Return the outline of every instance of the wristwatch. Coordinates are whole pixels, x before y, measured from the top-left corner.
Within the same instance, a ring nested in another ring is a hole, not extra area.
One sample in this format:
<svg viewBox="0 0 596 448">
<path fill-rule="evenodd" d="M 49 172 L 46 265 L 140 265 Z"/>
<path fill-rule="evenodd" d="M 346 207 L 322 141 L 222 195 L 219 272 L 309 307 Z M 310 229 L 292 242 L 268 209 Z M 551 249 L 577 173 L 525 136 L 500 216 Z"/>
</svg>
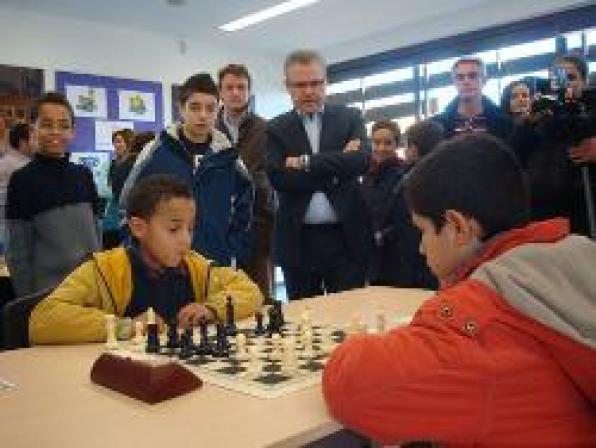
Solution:
<svg viewBox="0 0 596 448">
<path fill-rule="evenodd" d="M 309 155 L 305 154 L 300 156 L 300 160 L 301 168 L 305 170 L 305 171 L 309 171 L 310 166 L 309 165 L 310 159 Z"/>
</svg>

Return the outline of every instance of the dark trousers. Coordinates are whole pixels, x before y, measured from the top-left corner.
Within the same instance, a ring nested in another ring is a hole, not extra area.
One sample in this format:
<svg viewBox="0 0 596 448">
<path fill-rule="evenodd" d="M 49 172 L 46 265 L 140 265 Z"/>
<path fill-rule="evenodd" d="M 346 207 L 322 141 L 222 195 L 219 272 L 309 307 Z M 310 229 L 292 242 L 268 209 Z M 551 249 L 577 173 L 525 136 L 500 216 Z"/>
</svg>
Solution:
<svg viewBox="0 0 596 448">
<path fill-rule="evenodd" d="M 302 233 L 302 264 L 298 266 L 282 266 L 288 298 L 292 300 L 304 298 L 356 288 L 365 286 L 366 267 L 355 261 L 347 246 L 341 224 L 324 224 L 322 225 L 304 225 Z"/>
</svg>

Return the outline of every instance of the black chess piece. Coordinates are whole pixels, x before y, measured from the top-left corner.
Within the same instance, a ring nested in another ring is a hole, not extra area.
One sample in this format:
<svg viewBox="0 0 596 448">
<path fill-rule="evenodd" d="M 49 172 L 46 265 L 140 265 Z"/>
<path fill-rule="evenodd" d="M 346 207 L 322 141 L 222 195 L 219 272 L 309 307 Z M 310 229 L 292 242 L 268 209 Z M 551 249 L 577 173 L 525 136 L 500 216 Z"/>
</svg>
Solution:
<svg viewBox="0 0 596 448">
<path fill-rule="evenodd" d="M 160 346 L 158 332 L 158 328 L 157 324 L 153 323 L 147 325 L 147 338 L 146 353 L 158 353 L 160 349 Z"/>
<path fill-rule="evenodd" d="M 215 357 L 229 357 L 229 350 L 230 346 L 227 338 L 225 325 L 218 322 L 217 326 L 216 341 L 215 347 L 213 350 L 212 355 Z"/>
<path fill-rule="evenodd" d="M 173 350 L 180 347 L 180 342 L 178 336 L 177 322 L 174 320 L 168 324 L 167 337 L 167 341 L 166 348 Z"/>
<path fill-rule="evenodd" d="M 234 316 L 234 305 L 231 296 L 228 295 L 226 305 L 226 324 L 225 328 L 227 336 L 235 336 L 237 332 L 237 329 Z"/>
<path fill-rule="evenodd" d="M 179 359 L 187 359 L 192 357 L 194 349 L 193 345 L 192 336 L 193 332 L 192 327 L 188 327 L 190 328 L 186 328 L 181 337 L 180 344 L 181 349 L 179 355 Z"/>
<path fill-rule="evenodd" d="M 263 324 L 263 319 L 264 317 L 262 311 L 257 311 L 255 314 L 256 326 L 254 330 L 255 335 L 258 336 L 265 334 L 265 328 Z"/>
<path fill-rule="evenodd" d="M 278 300 L 273 302 L 273 306 L 275 310 L 276 318 L 278 319 L 279 329 L 280 331 L 282 328 L 285 324 L 285 319 L 283 313 L 282 306 L 282 302 Z"/>
<path fill-rule="evenodd" d="M 275 332 L 281 334 L 283 325 L 283 316 L 281 313 L 281 306 L 274 305 L 281 302 L 274 302 L 273 306 L 268 309 L 268 314 L 269 320 L 267 328 L 268 334 L 270 338 Z"/>
<path fill-rule="evenodd" d="M 199 320 L 200 341 L 196 348 L 196 352 L 201 356 L 211 355 L 213 350 L 212 344 L 210 342 L 208 336 L 208 322 L 204 317 Z"/>
</svg>

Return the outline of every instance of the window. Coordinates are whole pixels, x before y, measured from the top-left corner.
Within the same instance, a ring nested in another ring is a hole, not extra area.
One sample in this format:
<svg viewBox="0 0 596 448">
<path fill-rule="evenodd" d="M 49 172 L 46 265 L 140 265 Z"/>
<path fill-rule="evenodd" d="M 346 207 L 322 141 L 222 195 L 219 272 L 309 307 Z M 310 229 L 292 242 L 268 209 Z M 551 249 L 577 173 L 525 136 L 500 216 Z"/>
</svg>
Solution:
<svg viewBox="0 0 596 448">
<path fill-rule="evenodd" d="M 361 89 L 361 79 L 350 79 L 342 82 L 334 83 L 328 85 L 326 90 L 328 95 L 332 95 Z"/>
<path fill-rule="evenodd" d="M 365 101 L 364 106 L 365 110 L 369 110 L 377 108 L 391 105 L 395 105 L 414 101 L 414 93 L 409 93 L 405 94 L 399 95 Z"/>
<path fill-rule="evenodd" d="M 413 78 L 413 68 L 409 68 L 393 70 L 388 72 L 377 74 L 363 78 L 363 88 L 365 89 L 371 87 L 385 84 L 395 82 L 407 80 Z"/>
<path fill-rule="evenodd" d="M 499 56 L 501 62 L 542 54 L 555 53 L 556 47 L 556 38 L 550 38 L 519 44 L 499 49 Z"/>
</svg>

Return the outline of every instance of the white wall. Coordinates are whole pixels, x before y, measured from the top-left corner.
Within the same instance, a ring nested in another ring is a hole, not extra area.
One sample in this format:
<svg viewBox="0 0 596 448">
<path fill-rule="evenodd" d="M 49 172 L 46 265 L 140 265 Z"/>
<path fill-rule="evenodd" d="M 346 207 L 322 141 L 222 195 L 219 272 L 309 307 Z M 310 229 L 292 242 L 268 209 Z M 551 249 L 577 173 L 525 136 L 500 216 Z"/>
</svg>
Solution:
<svg viewBox="0 0 596 448">
<path fill-rule="evenodd" d="M 486 3 L 451 14 L 440 16 L 430 20 L 414 23 L 377 33 L 366 38 L 348 42 L 340 45 L 325 48 L 324 52 L 330 62 L 339 62 L 394 49 L 434 40 L 496 25 L 509 23 L 589 3 L 584 0 L 501 0 Z"/>
<path fill-rule="evenodd" d="M 253 89 L 256 96 L 257 112 L 268 118 L 288 109 L 289 103 L 282 84 L 282 57 L 266 54 L 250 54 L 201 42 L 186 41 L 182 52 L 179 38 L 136 31 L 109 25 L 98 27 L 96 23 L 18 11 L 0 6 L 0 64 L 21 66 L 45 69 L 46 89 L 54 88 L 54 71 L 64 70 L 75 72 L 163 82 L 164 116 L 167 124 L 171 119 L 171 83 L 180 83 L 189 75 L 198 71 L 208 71 L 215 76 L 218 68 L 230 62 L 239 62 L 247 65 L 254 78 Z"/>
</svg>

